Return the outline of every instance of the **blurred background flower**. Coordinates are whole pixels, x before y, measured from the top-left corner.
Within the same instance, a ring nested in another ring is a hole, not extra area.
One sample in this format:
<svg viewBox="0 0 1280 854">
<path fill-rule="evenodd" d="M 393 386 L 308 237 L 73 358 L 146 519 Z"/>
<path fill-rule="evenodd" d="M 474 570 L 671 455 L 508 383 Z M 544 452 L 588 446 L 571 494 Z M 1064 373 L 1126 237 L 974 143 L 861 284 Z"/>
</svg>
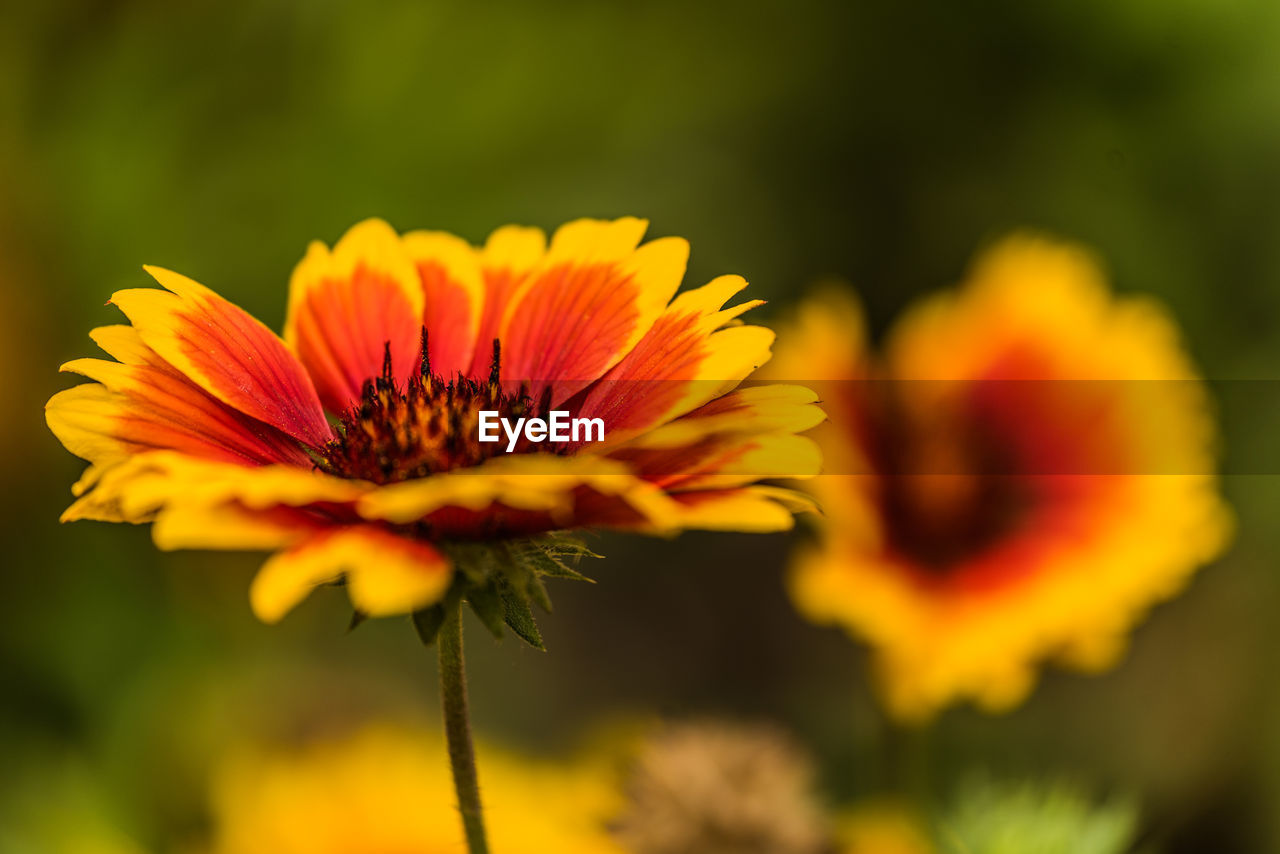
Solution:
<svg viewBox="0 0 1280 854">
<path fill-rule="evenodd" d="M 854 807 L 841 817 L 839 832 L 841 854 L 932 854 L 936 849 L 931 837 L 927 821 L 918 811 L 904 804 L 886 800 L 872 800 Z"/>
<path fill-rule="evenodd" d="M 497 221 L 549 228 L 574 216 L 648 215 L 654 236 L 682 234 L 696 246 L 688 281 L 741 272 L 777 318 L 817 279 L 834 274 L 858 287 L 872 345 L 914 298 L 960 278 L 972 250 L 994 236 L 1028 225 L 1083 242 L 1105 259 L 1118 289 L 1153 294 L 1169 307 L 1220 408 L 1227 472 L 1277 472 L 1278 395 L 1269 393 L 1280 361 L 1280 112 L 1272 108 L 1280 90 L 1280 7 L 1268 0 L 886 2 L 882 0 L 620 6 L 591 3 L 246 2 L 165 4 L 148 0 L 54 0 L 0 8 L 0 268 L 7 279 L 0 384 L 6 395 L 3 513 L 5 594 L 0 603 L 0 749 L 14 758 L 5 776 L 21 786 L 70 749 L 122 833 L 150 850 L 202 823 L 204 768 L 252 717 L 268 718 L 272 743 L 295 741 L 299 707 L 343 718 L 392 715 L 433 704 L 433 671 L 403 624 L 370 622 L 346 636 L 349 607 L 331 590 L 272 630 L 256 624 L 243 596 L 257 557 L 155 553 L 144 530 L 56 524 L 78 466 L 43 429 L 41 404 L 69 382 L 51 367 L 84 353 L 84 330 L 116 318 L 102 303 L 115 289 L 144 285 L 143 261 L 200 273 L 277 330 L 286 314 L 280 288 L 311 238 L 331 242 L 362 216 L 383 215 L 399 228 L 443 228 L 477 243 Z M 842 631 L 819 629 L 797 616 L 782 588 L 788 538 L 707 534 L 668 543 L 592 542 L 608 559 L 591 567 L 598 585 L 562 585 L 544 639 L 555 655 L 479 639 L 470 645 L 473 707 L 482 733 L 530 753 L 559 752 L 602 716 L 631 707 L 781 720 L 813 751 L 823 791 L 842 804 L 884 791 L 895 779 L 877 706 Z M 1222 486 L 1239 517 L 1234 548 L 1146 621 L 1119 668 L 1090 680 L 1051 670 L 1014 714 L 995 719 L 960 707 L 939 718 L 929 746 L 934 788 L 944 794 L 979 758 L 1004 780 L 1056 772 L 1142 796 L 1144 824 L 1174 853 L 1248 854 L 1280 848 L 1280 692 L 1276 683 L 1280 478 L 1232 475 Z"/>
<path fill-rule="evenodd" d="M 234 746 L 215 773 L 212 797 L 212 854 L 382 854 L 386 852 L 443 853 L 463 850 L 462 830 L 457 818 L 443 739 L 410 729 L 381 724 L 342 736 L 333 736 L 293 748 Z M 480 765 L 493 850 L 531 854 L 552 851 L 580 854 L 621 854 L 606 832 L 605 823 L 617 797 L 601 770 L 528 760 L 480 745 Z"/>
<path fill-rule="evenodd" d="M 804 548 L 796 559 L 791 588 L 799 610 L 814 621 L 839 624 L 873 644 L 882 691 L 893 714 L 908 721 L 925 720 L 956 699 L 972 699 L 991 709 L 1005 710 L 1026 699 L 1040 661 L 1054 659 L 1091 672 L 1116 664 L 1131 626 L 1153 605 L 1181 589 L 1193 571 L 1222 552 L 1232 525 L 1216 481 L 1216 432 L 1206 392 L 1181 347 L 1176 326 L 1159 305 L 1136 296 L 1113 300 L 1094 263 L 1082 250 L 1026 235 L 1004 240 L 979 259 L 963 286 L 912 307 L 889 334 L 883 357 L 860 351 L 862 317 L 846 295 L 821 296 L 783 333 L 771 373 L 787 377 L 814 363 L 848 367 L 844 382 L 824 381 L 820 391 L 831 419 L 816 434 L 826 453 L 825 474 L 810 486 L 825 511 L 816 546 Z"/>
<path fill-rule="evenodd" d="M 623 787 L 628 801 L 612 824 L 618 839 L 631 854 L 768 854 L 775 851 L 796 854 L 822 854 L 831 847 L 832 833 L 816 788 L 815 769 L 810 759 L 785 732 L 773 727 L 706 721 L 670 725 L 651 735 L 631 759 Z"/>
</svg>

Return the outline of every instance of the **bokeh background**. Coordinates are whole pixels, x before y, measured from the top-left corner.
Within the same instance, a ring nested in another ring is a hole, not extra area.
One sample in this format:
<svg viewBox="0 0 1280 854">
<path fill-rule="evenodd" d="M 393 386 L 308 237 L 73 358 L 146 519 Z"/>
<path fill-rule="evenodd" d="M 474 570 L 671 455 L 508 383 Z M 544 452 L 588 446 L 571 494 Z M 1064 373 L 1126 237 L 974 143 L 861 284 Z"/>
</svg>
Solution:
<svg viewBox="0 0 1280 854">
<path fill-rule="evenodd" d="M 255 622 L 245 592 L 260 556 L 156 552 L 145 529 L 56 522 L 81 467 L 43 428 L 42 402 L 73 380 L 55 374 L 59 362 L 91 352 L 86 332 L 116 315 L 104 302 L 114 289 L 145 284 L 142 262 L 190 273 L 280 328 L 288 274 L 310 239 L 334 240 L 357 219 L 380 214 L 399 228 L 445 228 L 475 241 L 507 221 L 551 227 L 576 216 L 646 215 L 655 235 L 680 234 L 693 242 L 689 282 L 742 272 L 775 318 L 813 281 L 834 275 L 856 284 L 878 332 L 915 296 L 957 281 L 974 249 L 1009 229 L 1031 225 L 1091 244 L 1106 260 L 1118 288 L 1158 294 L 1178 315 L 1195 358 L 1214 383 L 1280 378 L 1280 6 L 1270 0 L 821 2 L 715 4 L 199 2 L 49 0 L 0 9 L 0 536 L 4 584 L 0 602 L 0 851 L 28 824 L 90 815 L 156 851 L 201 832 L 207 770 L 226 745 L 250 732 L 288 739 L 348 718 L 433 715 L 435 666 L 404 620 L 370 621 L 348 635 L 345 596 L 324 590 L 276 628 Z M 646 715 L 717 715 L 780 722 L 817 754 L 828 797 L 841 802 L 902 786 L 903 765 L 928 767 L 927 789 L 941 794 L 976 767 L 1002 776 L 1061 777 L 1141 797 L 1147 838 L 1169 853 L 1280 851 L 1279 629 L 1280 479 L 1264 475 L 1280 421 L 1280 394 L 1234 391 L 1222 430 L 1240 531 L 1234 550 L 1142 626 L 1122 667 L 1100 679 L 1050 673 L 1024 708 L 998 719 L 962 709 L 947 713 L 922 744 L 889 729 L 867 691 L 862 652 L 837 631 L 803 624 L 782 594 L 787 536 L 685 535 L 673 543 L 602 537 L 595 586 L 556 583 L 545 654 L 470 632 L 475 722 L 490 739 L 555 756 L 611 723 Z"/>
</svg>

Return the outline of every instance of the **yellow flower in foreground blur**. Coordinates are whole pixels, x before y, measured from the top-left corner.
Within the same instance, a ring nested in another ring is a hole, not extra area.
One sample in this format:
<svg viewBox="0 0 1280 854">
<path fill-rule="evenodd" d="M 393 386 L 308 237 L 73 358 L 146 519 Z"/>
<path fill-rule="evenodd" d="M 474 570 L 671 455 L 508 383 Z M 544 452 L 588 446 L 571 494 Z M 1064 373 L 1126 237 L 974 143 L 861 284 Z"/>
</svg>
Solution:
<svg viewBox="0 0 1280 854">
<path fill-rule="evenodd" d="M 465 850 L 441 740 L 407 730 L 376 727 L 348 739 L 318 744 L 297 752 L 243 754 L 231 760 L 217 775 L 213 795 L 213 854 L 453 854 Z M 623 854 L 609 838 L 604 825 L 617 797 L 608 774 L 591 769 L 529 762 L 486 748 L 481 766 L 491 823 L 492 849 L 509 854 Z"/>
<path fill-rule="evenodd" d="M 904 719 L 923 719 L 954 699 L 969 698 L 991 709 L 1010 708 L 1030 692 L 1039 661 L 1050 659 L 1088 670 L 1114 663 L 1129 630 L 1152 604 L 1175 594 L 1197 567 L 1222 552 L 1231 522 L 1213 476 L 1214 428 L 1205 391 L 1179 342 L 1174 322 L 1149 299 L 1112 297 L 1092 260 L 1081 250 L 1027 237 L 1009 239 L 980 260 L 961 289 L 925 300 L 892 330 L 880 359 L 863 352 L 860 312 L 849 297 L 831 292 L 804 307 L 771 368 L 773 375 L 829 380 L 820 391 L 831 420 L 818 434 L 829 471 L 812 486 L 827 516 L 819 545 L 798 557 L 790 583 L 799 610 L 815 621 L 837 623 L 871 643 L 884 695 L 892 711 Z"/>
<path fill-rule="evenodd" d="M 870 802 L 858 806 L 845 815 L 839 822 L 840 854 L 932 854 L 936 850 L 930 839 L 923 819 L 905 807 L 891 802 Z"/>
<path fill-rule="evenodd" d="M 165 289 L 129 289 L 111 297 L 132 323 L 98 328 L 91 337 L 116 360 L 78 359 L 63 367 L 97 381 L 57 393 L 47 405 L 48 425 L 69 450 L 91 462 L 63 519 L 150 522 L 159 547 L 276 550 L 253 584 L 252 605 L 262 620 L 276 621 L 318 584 L 344 579 L 357 611 L 376 616 L 417 611 L 441 599 L 451 581 L 455 543 L 504 543 L 485 559 L 552 567 L 561 547 L 547 533 L 590 527 L 667 534 L 688 528 L 775 532 L 792 526 L 792 511 L 805 505 L 791 491 L 756 484 L 760 478 L 813 475 L 819 466 L 816 446 L 796 434 L 822 420 L 810 391 L 794 387 L 736 387 L 770 356 L 771 331 L 734 322 L 758 301 L 723 308 L 747 283 L 729 275 L 677 296 L 689 250 L 684 239 L 666 238 L 639 245 L 647 223 L 627 217 L 613 222 L 582 220 L 562 226 L 548 244 L 539 229 L 502 227 L 479 250 L 448 234 L 421 231 L 400 235 L 379 219 L 356 225 L 331 250 L 316 242 L 292 274 L 284 339 L 206 287 L 168 270 L 146 268 Z M 560 412 L 576 420 L 569 440 L 554 441 L 518 424 Z M 482 442 L 482 412 L 493 413 L 492 431 L 499 441 Z"/>
</svg>

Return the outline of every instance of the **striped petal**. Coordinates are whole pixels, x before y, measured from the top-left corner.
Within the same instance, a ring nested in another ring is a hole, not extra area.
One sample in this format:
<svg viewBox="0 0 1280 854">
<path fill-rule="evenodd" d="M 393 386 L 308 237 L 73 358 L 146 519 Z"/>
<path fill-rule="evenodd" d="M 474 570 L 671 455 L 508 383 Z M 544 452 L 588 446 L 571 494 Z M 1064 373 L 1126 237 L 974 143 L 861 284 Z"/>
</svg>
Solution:
<svg viewBox="0 0 1280 854">
<path fill-rule="evenodd" d="M 207 288 L 182 275 L 156 267 L 146 269 L 165 289 L 128 289 L 113 294 L 111 301 L 127 315 L 147 347 L 196 385 L 226 405 L 267 424 L 308 445 L 321 446 L 332 436 L 310 377 L 294 355 L 276 335 L 249 314 Z"/>
<path fill-rule="evenodd" d="M 524 282 L 531 271 L 542 261 L 546 251 L 546 238 L 541 229 L 516 226 L 505 226 L 492 233 L 480 254 L 485 290 L 485 298 L 470 372 L 472 376 L 486 376 L 491 364 L 493 340 L 499 338 L 501 323 L 516 291 Z"/>
<path fill-rule="evenodd" d="M 768 533 L 791 530 L 794 526 L 793 509 L 764 488 L 743 488 L 732 490 L 720 489 L 682 493 L 674 497 L 679 510 L 677 516 L 680 527 L 688 529 Z"/>
<path fill-rule="evenodd" d="M 293 465 L 266 465 L 253 467 L 198 458 L 171 451 L 153 451 L 133 455 L 110 466 L 93 469 L 75 489 L 81 497 L 62 515 L 63 522 L 86 518 L 136 522 L 150 521 L 159 510 L 177 505 L 204 506 L 237 503 L 251 510 L 273 510 L 279 506 L 320 508 L 328 519 L 340 521 L 354 513 L 343 510 L 375 486 L 364 482 L 339 478 Z"/>
<path fill-rule="evenodd" d="M 679 295 L 632 350 L 587 392 L 579 414 L 588 417 L 602 417 L 608 425 L 611 441 L 619 441 L 675 418 L 733 388 L 768 359 L 774 334 L 762 327 L 736 325 L 724 328 L 744 312 L 763 303 L 757 300 L 722 309 L 727 300 L 747 286 L 740 276 L 723 276 L 702 287 Z"/>
<path fill-rule="evenodd" d="M 465 241 L 448 233 L 417 231 L 404 235 L 403 245 L 417 273 L 425 299 L 422 322 L 429 334 L 429 355 L 432 371 L 444 377 L 470 370 L 485 299 L 485 288 L 477 251 Z"/>
<path fill-rule="evenodd" d="M 788 433 L 731 433 L 711 435 L 693 444 L 674 448 L 643 449 L 630 447 L 611 456 L 632 465 L 637 474 L 671 492 L 719 488 L 726 489 L 761 479 L 782 478 L 807 478 L 817 475 L 821 467 L 821 455 L 816 444 L 809 438 Z"/>
<path fill-rule="evenodd" d="M 265 622 L 276 623 L 317 586 L 344 580 L 353 604 L 358 611 L 370 616 L 386 616 L 413 612 L 437 601 L 448 587 L 451 576 L 451 565 L 446 557 L 426 542 L 407 539 L 371 524 L 318 532 L 290 548 L 274 555 L 262 566 L 251 587 L 251 604 L 256 615 Z"/>
<path fill-rule="evenodd" d="M 390 347 L 393 372 L 402 382 L 418 367 L 425 296 L 417 272 L 395 231 L 385 222 L 371 218 L 351 228 L 330 251 L 324 244 L 314 241 L 292 274 L 285 337 L 313 378 L 324 406 L 333 412 L 341 412 L 359 397 L 363 381 L 381 375 L 386 348 Z"/>
<path fill-rule="evenodd" d="M 69 449 L 92 462 L 105 462 L 129 454 L 158 449 L 174 450 L 204 458 L 253 465 L 280 463 L 309 466 L 309 459 L 295 440 L 275 428 L 231 408 L 199 387 L 151 351 L 134 328 L 125 325 L 96 329 L 90 334 L 105 350 L 123 360 L 79 359 L 64 364 L 61 370 L 80 374 L 101 384 L 85 384 L 55 395 L 46 406 L 46 417 L 52 430 Z"/>
<path fill-rule="evenodd" d="M 654 487 L 633 476 L 623 463 L 606 459 L 538 454 L 494 458 L 477 467 L 382 487 L 363 496 L 359 503 L 359 512 L 366 518 L 404 524 L 419 521 L 429 514 L 446 507 L 480 510 L 499 504 L 519 510 L 549 513 L 563 522 L 572 520 L 574 490 L 585 485 L 603 494 L 625 494 L 635 491 L 651 491 Z"/>
<path fill-rule="evenodd" d="M 594 381 L 631 351 L 656 321 L 679 286 L 688 258 L 688 243 L 680 238 L 665 238 L 637 247 L 647 225 L 642 219 L 626 218 L 611 222 L 581 219 L 557 230 L 544 261 L 517 289 L 501 326 L 503 380 L 515 386 L 528 382 L 530 394 L 538 401 L 549 387 L 552 405 L 559 405 Z"/>
<path fill-rule="evenodd" d="M 767 533 L 790 530 L 794 525 L 793 515 L 798 512 L 814 512 L 816 508 L 813 502 L 792 491 L 775 487 L 754 485 L 736 489 L 716 489 L 679 493 L 668 496 L 661 517 L 653 517 L 615 500 L 584 501 L 583 516 L 593 526 L 669 537 L 682 530 L 741 531 L 756 533 Z"/>
<path fill-rule="evenodd" d="M 642 447 L 672 447 L 688 443 L 713 434 L 730 433 L 763 433 L 776 432 L 803 433 L 823 422 L 826 416 L 818 404 L 818 396 L 813 390 L 799 385 L 765 384 L 740 388 L 707 403 L 695 410 L 632 441 L 632 445 Z"/>
</svg>

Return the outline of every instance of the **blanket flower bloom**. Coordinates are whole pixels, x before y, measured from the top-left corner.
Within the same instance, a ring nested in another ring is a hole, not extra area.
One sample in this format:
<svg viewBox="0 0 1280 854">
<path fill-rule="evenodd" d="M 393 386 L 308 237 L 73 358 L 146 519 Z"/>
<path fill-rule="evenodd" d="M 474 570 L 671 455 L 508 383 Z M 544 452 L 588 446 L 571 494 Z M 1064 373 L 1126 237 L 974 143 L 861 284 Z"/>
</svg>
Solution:
<svg viewBox="0 0 1280 854">
<path fill-rule="evenodd" d="M 211 290 L 175 272 L 146 267 L 163 289 L 121 290 L 110 299 L 132 323 L 98 328 L 90 335 L 114 360 L 76 359 L 63 367 L 95 381 L 58 393 L 46 405 L 48 425 L 67 448 L 90 463 L 63 518 L 150 523 L 158 546 L 274 550 L 253 582 L 250 599 L 259 618 L 274 623 L 319 584 L 344 582 L 358 618 L 411 613 L 423 643 L 438 643 L 444 721 L 460 814 L 470 854 L 487 852 L 468 716 L 460 610 L 464 601 L 496 636 L 506 627 L 541 649 L 530 603 L 549 609 L 543 577 L 583 577 L 566 562 L 591 553 L 563 532 L 607 527 L 663 535 L 691 528 L 766 532 L 791 528 L 793 512 L 810 506 L 799 493 L 757 481 L 817 474 L 817 445 L 798 434 L 823 420 L 812 391 L 794 386 L 741 386 L 769 357 L 774 333 L 736 320 L 759 301 L 724 307 L 747 283 L 728 275 L 677 296 L 688 256 L 688 242 L 670 237 L 639 245 L 648 223 L 628 217 L 612 222 L 579 219 L 560 228 L 549 242 L 536 228 L 502 227 L 479 250 L 451 234 L 395 231 L 379 219 L 355 225 L 332 249 L 313 243 L 291 278 L 284 339 Z M 494 419 L 514 429 L 508 441 L 485 442 L 485 423 Z M 574 431 L 557 436 L 556 417 L 572 418 Z"/>
<path fill-rule="evenodd" d="M 275 550 L 251 586 L 251 604 L 260 619 L 276 622 L 317 585 L 342 580 L 359 614 L 377 616 L 417 612 L 442 599 L 454 575 L 450 544 L 500 543 L 506 554 L 523 554 L 549 532 L 598 527 L 667 535 L 685 529 L 786 530 L 804 501 L 788 490 L 757 484 L 761 478 L 815 475 L 819 459 L 813 442 L 796 434 L 821 421 L 814 393 L 797 387 L 737 386 L 770 356 L 773 332 L 734 320 L 759 300 L 723 307 L 747 283 L 731 275 L 678 295 L 689 245 L 677 237 L 641 243 L 644 220 L 569 222 L 547 243 L 541 230 L 517 227 L 499 228 L 480 249 L 437 231 L 398 234 L 379 219 L 354 226 L 332 250 L 314 242 L 291 276 L 284 339 L 215 292 L 175 272 L 145 268 L 164 289 L 127 289 L 111 297 L 132 325 L 104 326 L 90 335 L 115 360 L 77 359 L 62 367 L 95 381 L 56 394 L 47 405 L 47 423 L 66 447 L 91 463 L 64 518 L 151 523 L 159 547 Z M 506 445 L 477 442 L 479 411 L 530 417 L 555 408 L 607 423 L 604 442 Z"/>
<path fill-rule="evenodd" d="M 979 260 L 961 289 L 925 300 L 890 330 L 882 358 L 864 352 L 860 311 L 849 295 L 833 291 L 803 306 L 770 369 L 774 376 L 805 376 L 819 383 L 831 420 L 816 433 L 829 471 L 811 485 L 827 517 L 817 545 L 798 553 L 789 582 L 794 601 L 808 619 L 839 625 L 870 644 L 883 697 L 896 718 L 919 722 L 955 700 L 968 699 L 992 710 L 1010 708 L 1029 694 L 1039 664 L 1048 659 L 1084 670 L 1101 670 L 1116 661 L 1130 629 L 1153 604 L 1174 595 L 1197 567 L 1218 555 L 1229 540 L 1231 521 L 1214 476 L 1215 429 L 1206 391 L 1179 342 L 1175 323 L 1148 298 L 1111 296 L 1093 260 L 1081 250 L 1028 235 L 1008 239 Z"/>
<path fill-rule="evenodd" d="M 343 737 L 313 743 L 297 750 L 240 750 L 228 756 L 215 771 L 211 794 L 212 854 L 384 854 L 391 852 L 450 854 L 464 849 L 455 814 L 448 802 L 450 784 L 444 763 L 445 746 L 441 740 L 408 728 L 380 724 Z M 493 826 L 495 850 L 520 854 L 554 851 L 569 854 L 624 854 L 607 833 L 606 822 L 618 798 L 606 769 L 587 764 L 536 762 L 497 750 L 485 750 L 486 796 L 503 820 Z"/>
</svg>

